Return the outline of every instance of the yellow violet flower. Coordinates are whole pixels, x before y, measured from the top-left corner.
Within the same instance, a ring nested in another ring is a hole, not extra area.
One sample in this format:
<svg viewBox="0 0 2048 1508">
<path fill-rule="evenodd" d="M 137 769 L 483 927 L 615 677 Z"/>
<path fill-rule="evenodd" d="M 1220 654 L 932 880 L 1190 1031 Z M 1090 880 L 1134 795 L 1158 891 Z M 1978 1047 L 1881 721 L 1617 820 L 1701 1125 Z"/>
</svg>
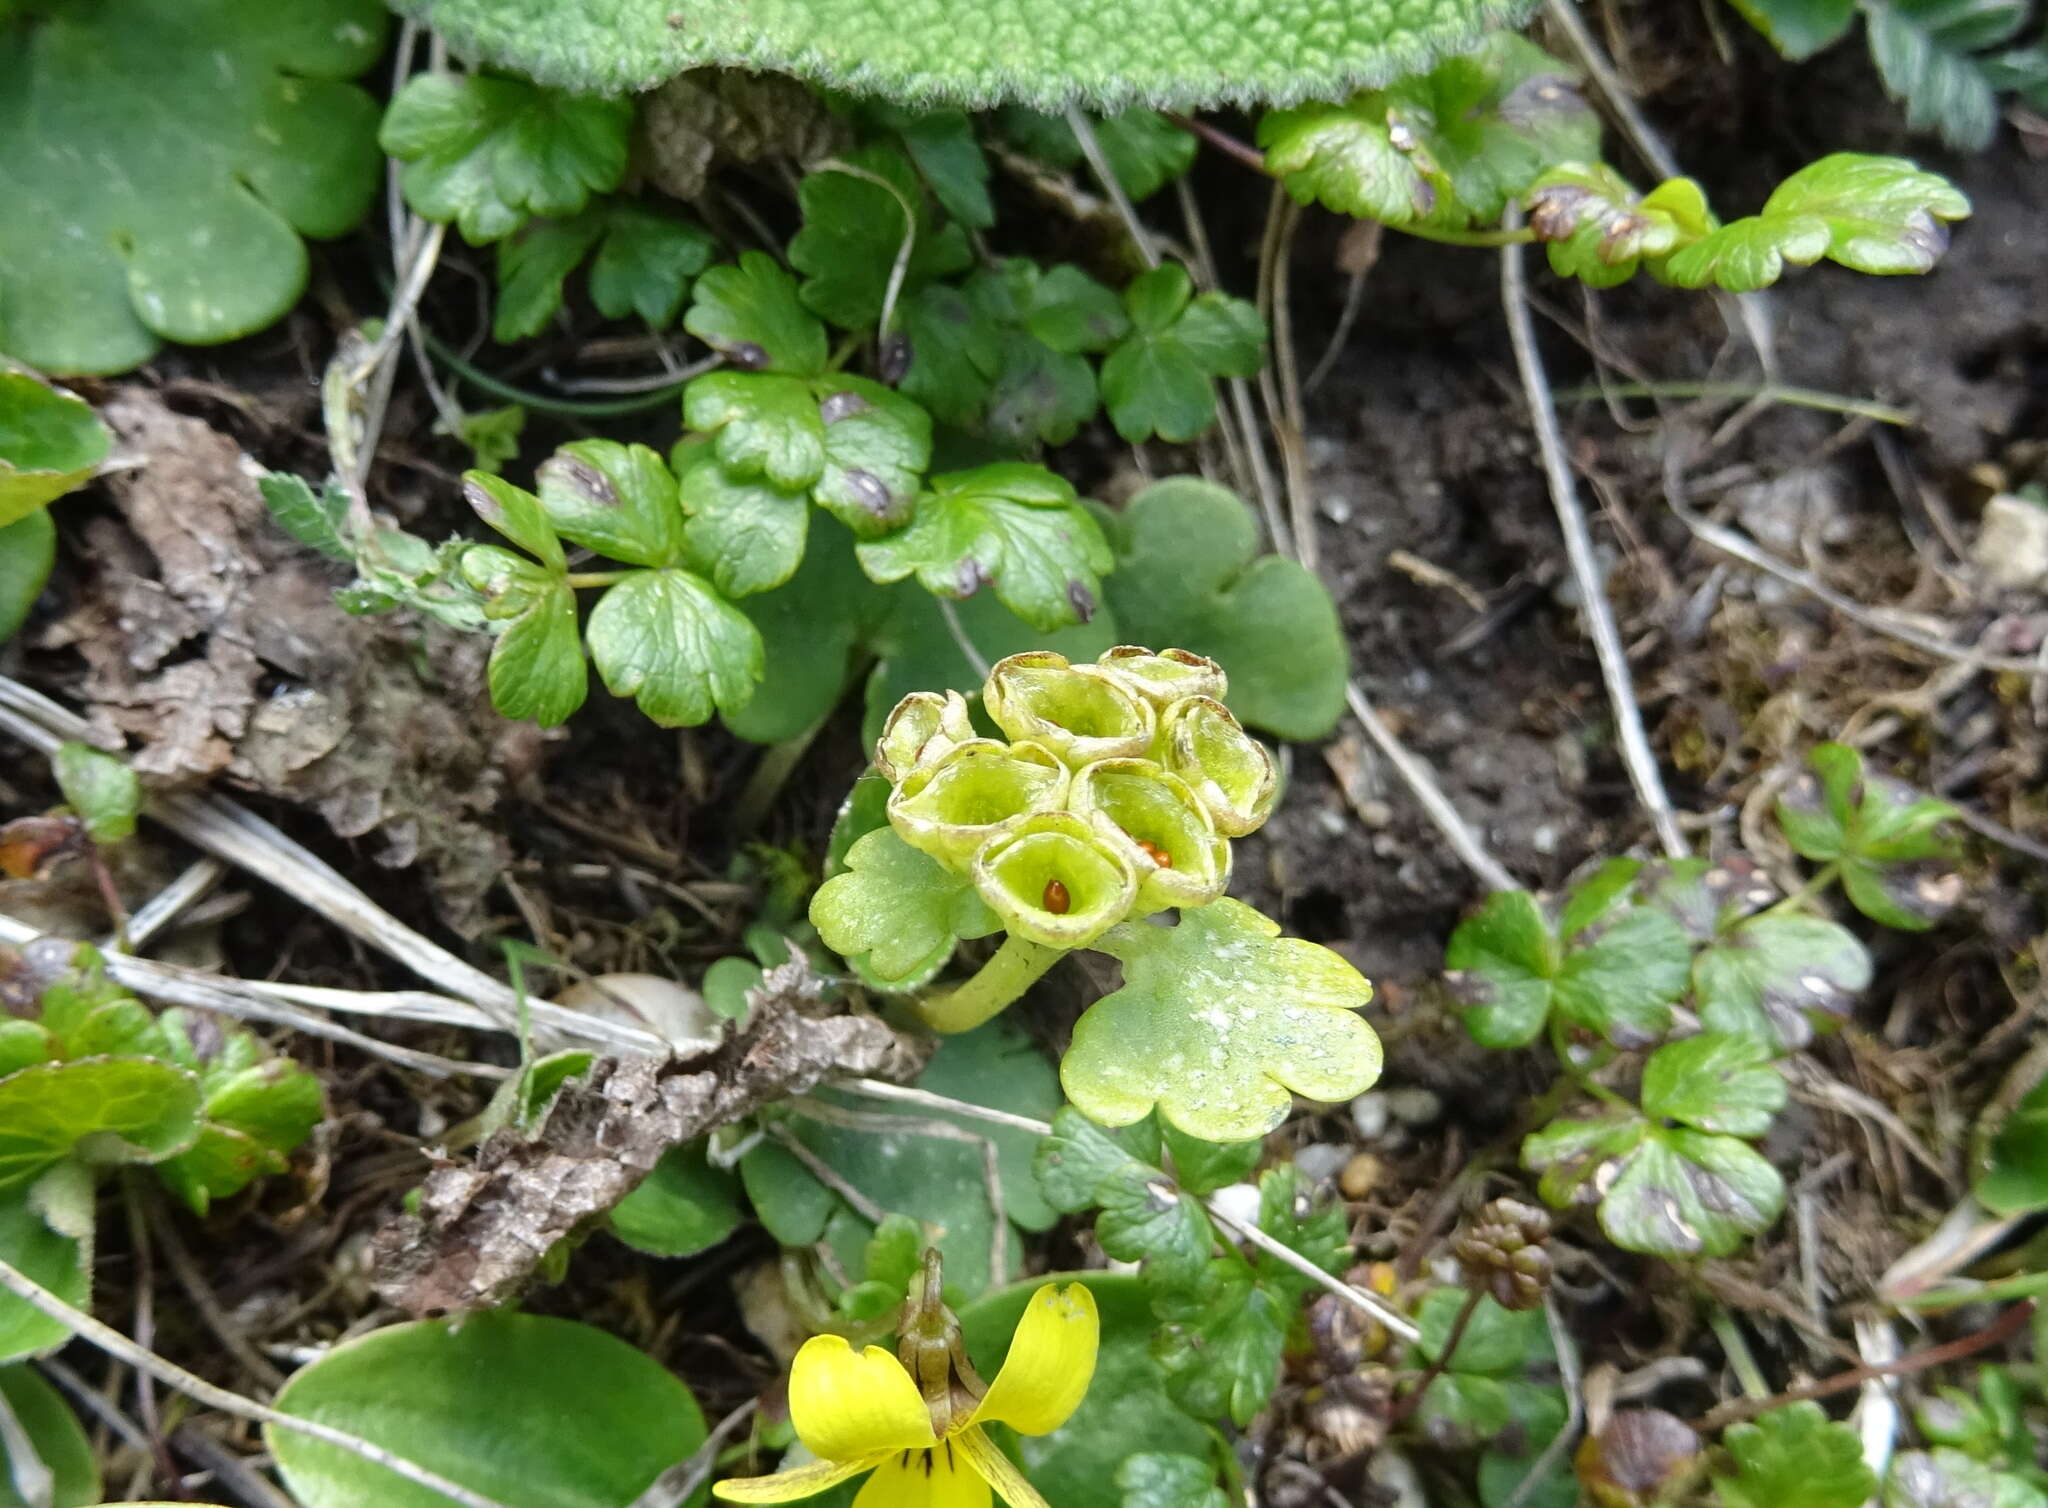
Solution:
<svg viewBox="0 0 2048 1508">
<path fill-rule="evenodd" d="M 990 1508 L 992 1492 L 1011 1508 L 1049 1507 L 981 1426 L 999 1421 L 1026 1435 L 1044 1435 L 1060 1427 L 1080 1405 L 1093 1376 L 1099 1344 L 1099 1318 L 1092 1294 L 1080 1284 L 1041 1286 L 1028 1303 L 1002 1368 L 984 1392 L 959 1348 L 957 1328 L 940 1305 L 924 1311 L 931 1324 L 905 1323 L 902 1360 L 875 1345 L 857 1354 L 843 1337 L 822 1334 L 807 1341 L 794 1360 L 788 1388 L 794 1431 L 817 1460 L 770 1476 L 719 1481 L 713 1491 L 724 1501 L 751 1504 L 785 1503 L 814 1495 L 864 1472 L 873 1473 L 856 1498 L 855 1508 Z"/>
</svg>

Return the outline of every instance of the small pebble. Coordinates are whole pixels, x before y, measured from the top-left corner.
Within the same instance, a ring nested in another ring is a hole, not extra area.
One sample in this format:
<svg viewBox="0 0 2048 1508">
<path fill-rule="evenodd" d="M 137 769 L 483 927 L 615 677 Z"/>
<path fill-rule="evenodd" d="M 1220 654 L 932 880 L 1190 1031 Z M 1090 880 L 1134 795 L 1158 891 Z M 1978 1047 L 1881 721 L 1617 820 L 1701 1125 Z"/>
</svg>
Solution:
<svg viewBox="0 0 2048 1508">
<path fill-rule="evenodd" d="M 1225 1217 L 1244 1225 L 1256 1225 L 1261 1207 L 1261 1193 L 1255 1185 L 1248 1183 L 1237 1183 L 1217 1190 L 1209 1197 Z"/>
<path fill-rule="evenodd" d="M 1369 1152 L 1359 1152 L 1350 1158 L 1341 1171 L 1338 1178 L 1339 1188 L 1346 1198 L 1354 1200 L 1363 1199 L 1373 1191 L 1382 1176 L 1383 1166 L 1378 1158 Z"/>
<path fill-rule="evenodd" d="M 1366 1140 L 1375 1140 L 1386 1131 L 1390 1113 L 1384 1092 L 1372 1091 L 1357 1096 L 1350 1104 L 1350 1114 L 1358 1134 Z"/>
<path fill-rule="evenodd" d="M 1393 1118 L 1408 1126 L 1422 1126 L 1430 1124 L 1442 1117 L 1443 1109 L 1441 1097 L 1434 1091 L 1420 1086 L 1405 1086 L 1385 1092 L 1386 1108 Z"/>
<path fill-rule="evenodd" d="M 1318 1184 L 1335 1177 L 1350 1159 L 1350 1148 L 1333 1144 L 1312 1144 L 1296 1150 L 1293 1159 L 1295 1166 L 1306 1179 Z"/>
</svg>

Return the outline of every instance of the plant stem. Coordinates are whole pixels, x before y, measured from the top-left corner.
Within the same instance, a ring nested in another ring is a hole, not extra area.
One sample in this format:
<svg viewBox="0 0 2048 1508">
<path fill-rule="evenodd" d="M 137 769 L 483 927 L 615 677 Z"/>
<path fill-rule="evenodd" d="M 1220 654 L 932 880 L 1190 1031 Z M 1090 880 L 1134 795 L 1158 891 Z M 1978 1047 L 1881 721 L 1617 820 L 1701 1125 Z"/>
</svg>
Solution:
<svg viewBox="0 0 2048 1508">
<path fill-rule="evenodd" d="M 1734 401 L 1761 400 L 1868 419 L 1893 426 L 1911 426 L 1918 420 L 1914 411 L 1890 404 L 1791 385 L 1705 381 L 1673 381 L 1669 382 L 1628 382 L 1557 389 L 1554 395 L 1559 402 L 1591 401 L 1607 397 L 1688 400 L 1697 399 Z"/>
<path fill-rule="evenodd" d="M 1389 1424 L 1398 1423 L 1415 1410 L 1432 1384 L 1448 1367 L 1478 1306 L 1483 1293 L 1475 1287 L 1468 1292 L 1436 1359 L 1429 1363 L 1415 1388 L 1394 1403 L 1389 1415 Z"/>
<path fill-rule="evenodd" d="M 913 1009 L 923 1023 L 934 1031 L 948 1034 L 965 1032 L 984 1023 L 1016 1000 L 1063 955 L 1064 951 L 1011 935 L 975 975 L 955 987 L 913 1003 Z"/>
<path fill-rule="evenodd" d="M 1799 910 L 1834 883 L 1839 876 L 1840 866 L 1838 862 L 1830 862 L 1822 867 L 1797 890 L 1767 908 L 1763 915 L 1775 915 Z"/>
<path fill-rule="evenodd" d="M 1753 1401 L 1770 1397 L 1771 1390 L 1733 1316 L 1726 1304 L 1717 1302 L 1709 1310 L 1709 1323 L 1740 1386 L 1745 1397 Z"/>
<path fill-rule="evenodd" d="M 1581 1091 L 1611 1107 L 1633 1111 L 1637 1108 L 1624 1097 L 1594 1080 L 1591 1075 L 1611 1060 L 1614 1054 L 1611 1048 L 1605 1049 L 1605 1055 L 1589 1068 L 1581 1068 L 1574 1060 L 1562 1021 L 1553 1016 L 1548 1025 L 1550 1045 L 1561 1067 Z"/>
<path fill-rule="evenodd" d="M 568 573 L 565 583 L 573 589 L 595 589 L 609 587 L 624 579 L 630 573 L 625 571 L 599 571 L 595 572 Z"/>
</svg>

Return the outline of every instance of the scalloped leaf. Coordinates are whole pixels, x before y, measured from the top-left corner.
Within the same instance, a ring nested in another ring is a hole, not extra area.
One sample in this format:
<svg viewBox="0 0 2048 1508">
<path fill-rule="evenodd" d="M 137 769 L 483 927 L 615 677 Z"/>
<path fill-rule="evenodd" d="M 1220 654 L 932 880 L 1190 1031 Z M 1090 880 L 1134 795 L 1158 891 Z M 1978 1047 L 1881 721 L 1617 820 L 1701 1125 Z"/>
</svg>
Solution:
<svg viewBox="0 0 2048 1508">
<path fill-rule="evenodd" d="M 1714 1490 L 1724 1508 L 1860 1508 L 1874 1493 L 1878 1480 L 1864 1461 L 1861 1443 L 1854 1428 L 1830 1420 L 1818 1403 L 1803 1400 L 1771 1411 L 1750 1422 L 1730 1426 L 1721 1439 L 1735 1466 L 1731 1475 L 1714 1477 Z"/>
<path fill-rule="evenodd" d="M 854 842 L 846 857 L 847 870 L 824 882 L 812 901 L 809 916 L 826 945 L 852 962 L 870 984 L 884 991 L 910 991 L 931 980 L 951 957 L 957 941 L 988 936 L 1003 924 L 976 893 L 969 878 L 952 872 L 884 826 Z"/>
<path fill-rule="evenodd" d="M 0 1081 L 0 1189 L 31 1181 L 60 1159 L 75 1156 L 93 1165 L 158 1162 L 190 1147 L 199 1134 L 201 1098 L 197 1077 L 169 1064 L 146 1058 L 99 1057 L 30 1066 Z"/>
<path fill-rule="evenodd" d="M 335 237 L 353 228 L 368 208 L 383 166 L 375 143 L 377 108 L 369 94 L 347 82 L 379 59 L 388 18 L 375 0 L 310 0 L 284 7 L 257 0 L 199 0 L 169 7 L 151 0 L 106 0 L 54 7 L 0 22 L 0 203 L 0 350 L 45 372 L 113 374 L 149 360 L 162 339 L 207 345 L 251 334 L 285 314 L 306 284 L 308 261 L 300 236 Z"/>
<path fill-rule="evenodd" d="M 879 6 L 867 0 L 762 0 L 741 8 L 716 0 L 615 0 L 601 7 L 564 7 L 552 0 L 403 0 L 399 10 L 430 22 L 460 52 L 574 88 L 622 91 L 647 89 L 688 68 L 709 64 L 795 73 L 809 80 L 927 106 L 939 102 L 982 106 L 1013 98 L 1053 109 L 1079 99 L 1117 108 L 1135 99 L 1163 108 L 1339 94 L 1423 67 L 1440 51 L 1468 44 L 1485 26 L 1517 20 L 1532 8 L 1515 0 L 1359 0 L 1334 11 L 1320 0 L 1271 0 L 1250 14 L 1228 0 L 1150 0 L 1108 13 L 1041 0 L 1016 5 L 997 25 L 979 0 Z"/>
<path fill-rule="evenodd" d="M 1357 1011 L 1371 1000 L 1371 985 L 1341 957 L 1310 942 L 1279 936 L 1279 926 L 1251 907 L 1227 897 L 1182 914 L 1176 927 L 1122 923 L 1092 945 L 1123 962 L 1125 984 L 1082 1015 L 1060 1073 L 1070 1101 L 1103 1125 L 1130 1125 L 1158 1107 L 1164 1117 L 1191 1135 L 1214 1141 L 1239 1141 L 1266 1134 L 1286 1118 L 1293 1093 L 1328 1102 L 1346 1101 L 1373 1085 L 1382 1067 L 1379 1039 Z"/>
</svg>

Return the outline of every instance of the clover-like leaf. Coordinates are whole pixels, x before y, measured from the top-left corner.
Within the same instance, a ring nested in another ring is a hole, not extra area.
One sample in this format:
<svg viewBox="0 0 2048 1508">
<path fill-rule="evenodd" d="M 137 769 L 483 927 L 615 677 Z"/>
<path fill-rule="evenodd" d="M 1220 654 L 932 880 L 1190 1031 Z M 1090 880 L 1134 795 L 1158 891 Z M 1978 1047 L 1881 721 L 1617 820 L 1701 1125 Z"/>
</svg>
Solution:
<svg viewBox="0 0 2048 1508">
<path fill-rule="evenodd" d="M 1803 168 L 1780 183 L 1763 206 L 1762 217 L 1814 216 L 1825 222 L 1829 230 L 1828 258 L 1857 271 L 1876 275 L 1924 273 L 1932 269 L 1950 243 L 1946 222 L 1968 217 L 1971 202 L 1951 182 L 1904 159 L 1835 152 Z"/>
<path fill-rule="evenodd" d="M 1747 216 L 1726 224 L 1680 249 L 1653 269 L 1661 280 L 1686 288 L 1716 287 L 1733 292 L 1752 292 L 1776 283 L 1789 265 L 1807 266 L 1821 259 L 1831 242 L 1827 222 L 1816 215 Z"/>
<path fill-rule="evenodd" d="M 52 756 L 52 770 L 67 803 L 77 815 L 94 843 L 118 843 L 134 835 L 142 804 L 142 792 L 137 774 L 124 760 L 75 740 L 66 740 Z"/>
<path fill-rule="evenodd" d="M 539 220 L 497 242 L 499 299 L 493 322 L 493 337 L 503 344 L 538 334 L 561 307 L 567 278 L 595 250 L 589 273 L 590 300 L 605 317 L 619 319 L 638 314 L 652 330 L 673 324 L 695 277 L 709 262 L 717 243 L 695 223 L 627 199 L 593 204 L 580 214 L 566 218 Z"/>
<path fill-rule="evenodd" d="M 877 144 L 807 173 L 798 190 L 805 223 L 787 247 L 790 264 L 806 277 L 800 294 L 806 306 L 843 330 L 872 328 L 879 316 L 908 239 L 899 286 L 908 291 L 967 267 L 973 257 L 959 226 L 937 224 L 926 205 L 925 189 L 909 159 L 893 147 Z"/>
<path fill-rule="evenodd" d="M 1666 1258 L 1726 1255 L 1773 1223 L 1782 1209 L 1786 1192 L 1781 1178 L 1768 1161 L 1740 1139 L 1688 1129 L 1656 1127 L 1639 1115 L 1623 1114 L 1592 1120 L 1560 1120 L 1525 1139 L 1522 1150 L 1523 1166 L 1541 1174 L 1540 1190 L 1547 1201 L 1560 1206 L 1597 1200 L 1599 1223 L 1609 1239 L 1625 1249 Z"/>
<path fill-rule="evenodd" d="M 497 546 L 471 546 L 460 556 L 463 578 L 486 598 L 486 618 L 496 636 L 486 674 L 492 701 L 501 715 L 514 720 L 532 720 L 543 726 L 559 726 L 581 706 L 587 694 L 587 676 L 578 632 L 575 598 L 561 567 L 551 569 Z"/>
<path fill-rule="evenodd" d="M 146 1058 L 96 1057 L 27 1067 L 0 1081 L 0 1189 L 27 1183 L 65 1157 L 99 1165 L 158 1162 L 189 1147 L 198 1136 L 201 1100 L 197 1078 L 170 1064 Z"/>
<path fill-rule="evenodd" d="M 813 377 L 824 370 L 829 352 L 823 323 L 803 306 L 795 279 L 765 252 L 747 251 L 734 263 L 712 267 L 698 278 L 683 322 L 686 330 L 742 369 Z"/>
<path fill-rule="evenodd" d="M 913 574 L 929 592 L 952 598 L 968 597 L 992 582 L 997 598 L 1031 625 L 1045 631 L 1091 618 L 1101 595 L 1101 576 L 1113 562 L 1098 523 L 1078 505 L 1071 485 L 1041 466 L 1000 463 L 933 478 L 910 524 L 894 534 L 859 545 L 859 562 L 872 578 L 887 583 Z"/>
<path fill-rule="evenodd" d="M 776 588 L 789 580 L 803 561 L 809 525 L 809 501 L 803 493 L 781 489 L 763 480 L 743 480 L 728 472 L 708 447 L 701 447 L 681 474 L 680 499 L 688 515 L 683 531 L 692 560 L 726 596 L 736 598 Z"/>
<path fill-rule="evenodd" d="M 1525 39 L 1503 31 L 1472 50 L 1442 60 L 1431 70 L 1355 96 L 1343 104 L 1312 104 L 1268 115 L 1261 123 L 1258 140 L 1267 150 L 1267 166 L 1301 204 L 1317 201 L 1339 212 L 1399 225 L 1424 222 L 1460 227 L 1491 222 L 1547 168 L 1560 163 L 1597 161 L 1600 125 L 1565 66 Z"/>
<path fill-rule="evenodd" d="M 1830 1026 L 1846 1018 L 1873 976 L 1870 953 L 1852 932 L 1829 919 L 1795 914 L 1759 916 L 1730 927 L 1694 957 L 1692 977 L 1695 1004 L 1702 1024 L 1709 1032 L 1756 1032 L 1786 1051 L 1801 1049 L 1812 1040 L 1816 1023 Z"/>
<path fill-rule="evenodd" d="M 1787 1100 L 1785 1080 L 1770 1066 L 1771 1046 L 1755 1035 L 1709 1032 L 1662 1046 L 1649 1056 L 1644 1068 L 1641 1093 L 1642 1109 L 1650 1116 L 1676 1120 L 1704 1131 L 1751 1137 L 1763 1136 Z"/>
<path fill-rule="evenodd" d="M 285 9 L 250 0 L 205 0 L 166 11 L 146 0 L 110 2 L 33 12 L 12 6 L 0 24 L 0 98 L 9 102 L 0 137 L 0 351 L 50 372 L 113 373 L 144 363 L 164 339 L 207 345 L 255 332 L 286 313 L 305 286 L 308 263 L 300 236 L 334 237 L 352 228 L 368 207 L 380 176 L 375 102 L 348 81 L 375 63 L 382 51 L 387 18 L 372 0 L 314 0 Z"/>
<path fill-rule="evenodd" d="M 1278 926 L 1247 905 L 1226 897 L 1184 913 L 1171 929 L 1130 922 L 1111 930 L 1093 945 L 1124 963 L 1124 985 L 1089 1008 L 1077 1025 L 1061 1074 L 1070 1101 L 1105 1125 L 1129 1125 L 1158 1106 L 1164 1117 L 1194 1136 L 1233 1142 L 1265 1134 L 1285 1119 L 1293 1094 L 1330 1102 L 1349 1100 L 1378 1078 L 1382 1055 L 1377 1035 L 1356 1012 L 1371 999 L 1371 986 L 1343 958 L 1310 942 L 1280 938 Z"/>
<path fill-rule="evenodd" d="M 1884 1508 L 2048 1508 L 2048 1495 L 2020 1477 L 2006 1473 L 1950 1447 L 1928 1451 L 1906 1451 L 1894 1458 L 1885 1481 L 1882 1497 Z"/>
<path fill-rule="evenodd" d="M 1590 886 L 1568 900 L 1556 925 L 1528 892 L 1503 892 L 1492 896 L 1454 932 L 1445 954 L 1454 989 L 1467 1005 L 1466 1028 L 1480 1044 L 1497 1048 L 1523 1047 L 1540 1035 L 1553 1012 L 1569 1024 L 1597 1032 L 1620 1046 L 1641 1046 L 1663 1035 L 1670 1027 L 1672 1005 L 1686 989 L 1692 951 L 1678 924 L 1660 910 L 1613 905 L 1619 889 L 1602 887 L 1593 906 Z M 1633 875 L 1622 875 L 1618 885 L 1624 889 Z"/>
<path fill-rule="evenodd" d="M 825 944 L 848 959 L 875 988 L 894 991 L 914 989 L 931 980 L 951 956 L 958 941 L 986 936 L 1002 927 L 1000 921 L 976 893 L 970 881 L 906 842 L 886 826 L 859 839 L 848 852 L 845 871 L 824 882 L 811 902 L 810 917 Z"/>
<path fill-rule="evenodd" d="M 753 625 L 707 583 L 690 572 L 674 568 L 633 572 L 606 591 L 589 617 L 587 635 L 591 656 L 608 688 L 615 696 L 633 697 L 650 720 L 667 727 L 700 725 L 718 712 L 735 710 L 746 702 L 763 672 L 762 642 Z"/>
<path fill-rule="evenodd" d="M 1253 306 L 1214 292 L 1193 297 L 1187 270 L 1171 262 L 1139 276 L 1125 291 L 1125 304 L 1133 329 L 1102 361 L 1101 393 L 1120 436 L 1135 443 L 1156 436 L 1175 443 L 1191 440 L 1211 426 L 1216 410 L 1213 378 L 1255 376 L 1263 362 L 1267 330 Z"/>
<path fill-rule="evenodd" d="M 1866 915 L 1890 927 L 1924 931 L 1960 898 L 1960 880 L 1947 865 L 1957 852 L 1949 825 L 1956 809 L 1889 777 L 1866 772 L 1861 754 L 1844 744 L 1820 744 L 1810 755 L 1811 768 L 1783 792 L 1776 807 L 1779 823 L 1791 845 L 1807 858 L 1837 864 L 1847 897 Z"/>
<path fill-rule="evenodd" d="M 1177 646 L 1218 661 L 1230 679 L 1226 704 L 1243 722 L 1286 739 L 1313 740 L 1326 736 L 1343 713 L 1349 667 L 1348 652 L 1334 602 L 1315 575 L 1287 557 L 1259 553 L 1258 522 L 1250 506 L 1227 489 L 1191 476 L 1164 480 L 1142 490 L 1107 524 L 1118 563 L 1106 583 L 1107 599 L 1127 640 L 1141 644 Z"/>
<path fill-rule="evenodd" d="M 1735 1466 L 1731 1475 L 1714 1477 L 1714 1490 L 1723 1508 L 1858 1508 L 1874 1494 L 1878 1480 L 1864 1460 L 1861 1443 L 1854 1429 L 1830 1420 L 1817 1402 L 1801 1401 L 1767 1412 L 1752 1422 L 1730 1426 L 1721 1439 Z"/>
<path fill-rule="evenodd" d="M 88 403 L 65 391 L 47 385 L 24 373 L 0 370 L 0 530 L 38 512 L 54 500 L 84 485 L 111 449 L 111 436 Z M 0 260 L 0 276 L 5 276 L 5 262 Z"/>
<path fill-rule="evenodd" d="M 575 217 L 536 220 L 496 242 L 498 298 L 493 317 L 492 336 L 503 345 L 538 335 L 561 309 L 567 278 L 580 265 L 603 234 L 604 218 L 602 209 L 594 207 Z"/>
<path fill-rule="evenodd" d="M 644 445 L 627 445 L 603 439 L 567 443 L 536 470 L 538 503 L 557 535 L 611 558 L 636 565 L 659 566 L 677 563 L 683 555 L 685 523 L 675 478 L 658 454 Z"/>
<path fill-rule="evenodd" d="M 633 110 L 630 100 L 568 94 L 512 77 L 430 72 L 411 77 L 391 101 L 378 136 L 384 151 L 402 163 L 401 184 L 409 206 L 429 221 L 456 224 L 469 243 L 480 245 L 499 240 L 534 218 L 557 218 L 581 213 L 592 197 L 618 187 L 626 167 Z"/>
</svg>

